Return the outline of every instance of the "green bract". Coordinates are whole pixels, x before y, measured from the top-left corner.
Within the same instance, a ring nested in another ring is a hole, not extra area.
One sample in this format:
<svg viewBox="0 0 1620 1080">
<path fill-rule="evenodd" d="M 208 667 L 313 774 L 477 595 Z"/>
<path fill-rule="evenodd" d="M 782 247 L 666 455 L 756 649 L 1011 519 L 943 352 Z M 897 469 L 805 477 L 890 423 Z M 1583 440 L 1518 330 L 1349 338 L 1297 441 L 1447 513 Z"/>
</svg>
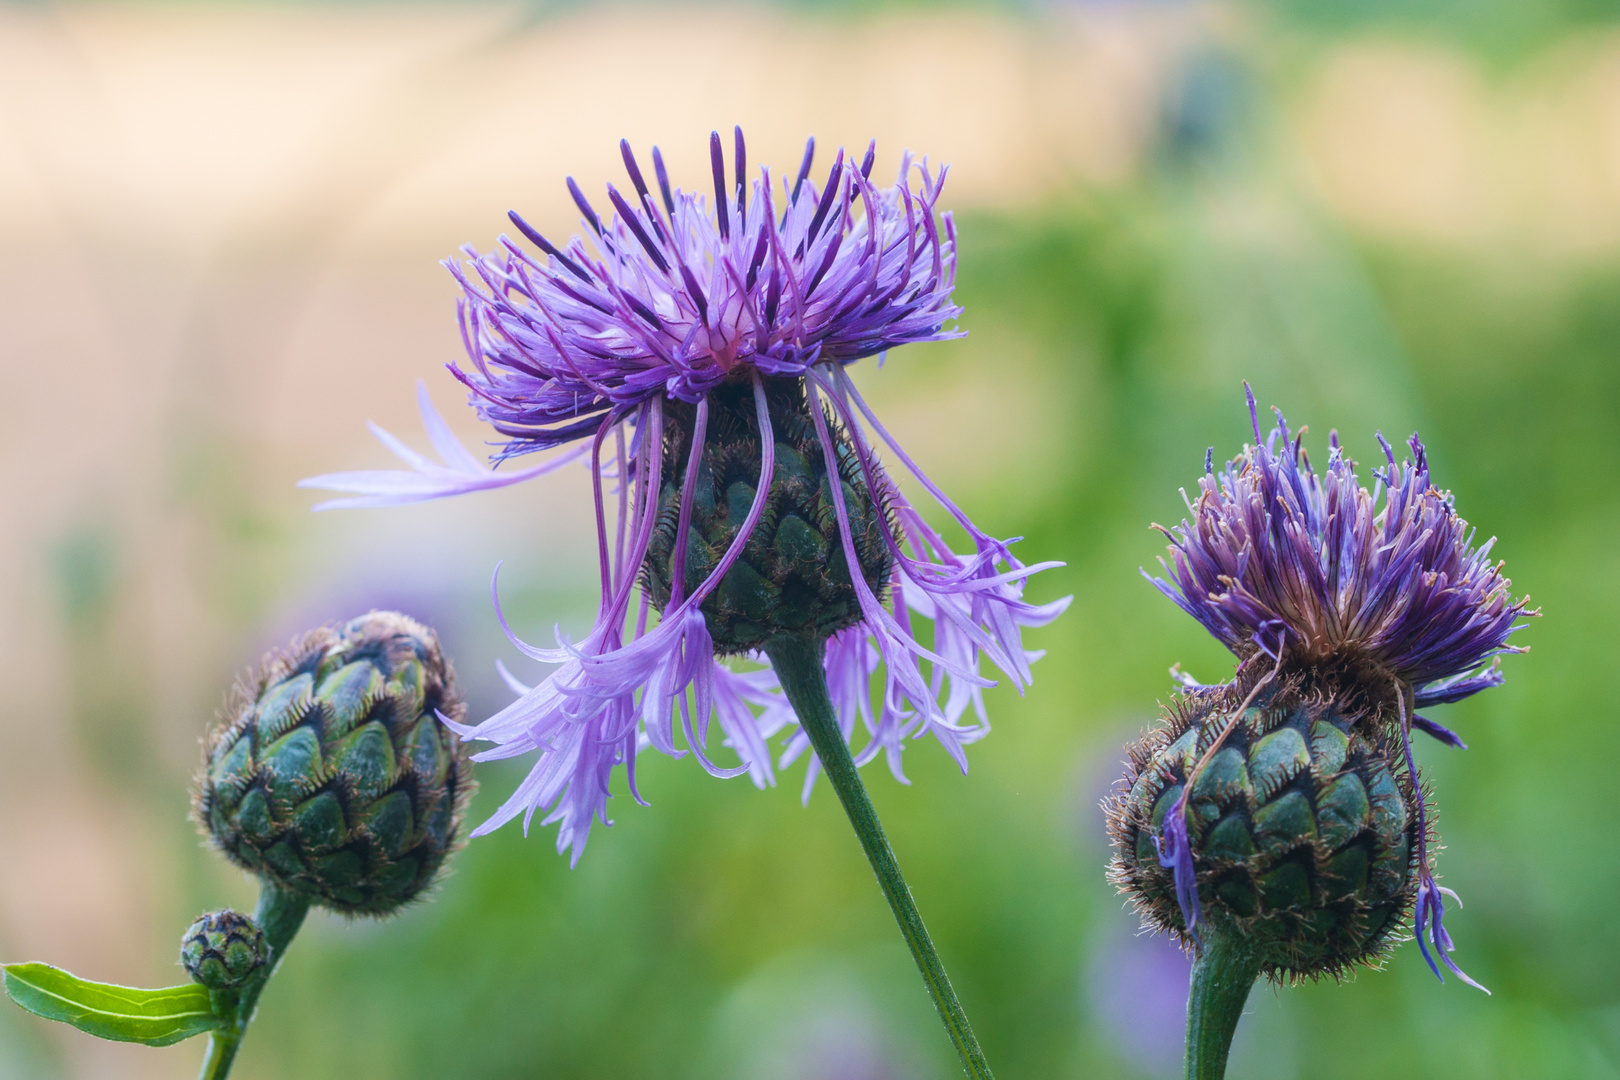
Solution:
<svg viewBox="0 0 1620 1080">
<path fill-rule="evenodd" d="M 337 629 L 315 630 L 286 653 L 270 656 L 254 678 L 239 687 L 207 745 L 205 765 L 198 779 L 195 815 L 221 851 L 237 865 L 324 906 L 344 913 L 385 914 L 422 893 L 458 840 L 462 811 L 473 787 L 464 751 L 435 714 L 463 718 L 451 671 L 431 630 L 396 612 L 373 612 Z"/>
<path fill-rule="evenodd" d="M 250 917 L 232 910 L 227 909 L 205 914 L 193 923 L 182 940 L 180 951 L 181 964 L 196 982 L 211 990 L 233 990 L 239 988 L 268 962 L 269 955 L 262 930 Z"/>
<path fill-rule="evenodd" d="M 1279 979 L 1341 973 L 1357 963 L 1375 964 L 1395 941 L 1415 895 L 1417 805 L 1396 745 L 1356 707 L 1294 679 L 1260 693 L 1195 780 L 1186 818 L 1205 921 L 1239 930 L 1267 973 Z M 1254 681 L 1245 685 L 1195 690 L 1176 703 L 1165 723 L 1133 744 L 1125 788 L 1105 804 L 1115 849 L 1110 874 L 1152 926 L 1186 938 L 1171 871 L 1160 864 L 1154 839 L 1161 837 L 1165 815 L 1180 796 L 1187 776 L 1211 746 Z"/>
<path fill-rule="evenodd" d="M 766 379 L 767 401 L 776 438 L 772 488 L 762 515 L 739 559 L 701 606 L 718 653 L 741 653 L 760 648 L 768 638 L 784 631 L 823 639 L 858 622 L 862 616 L 843 548 L 825 457 L 799 379 Z M 747 517 L 755 497 L 761 472 L 761 447 L 753 388 L 747 382 L 722 386 L 711 392 L 707 430 L 692 493 L 692 517 L 683 576 L 687 596 L 714 570 Z M 662 611 L 670 596 L 675 539 L 694 426 L 694 408 L 675 401 L 669 405 L 658 519 L 645 563 L 644 579 L 655 605 Z M 893 562 L 884 530 L 893 531 L 885 506 L 874 497 L 851 445 L 829 420 L 838 441 L 838 477 L 862 574 L 875 595 L 883 598 Z"/>
</svg>

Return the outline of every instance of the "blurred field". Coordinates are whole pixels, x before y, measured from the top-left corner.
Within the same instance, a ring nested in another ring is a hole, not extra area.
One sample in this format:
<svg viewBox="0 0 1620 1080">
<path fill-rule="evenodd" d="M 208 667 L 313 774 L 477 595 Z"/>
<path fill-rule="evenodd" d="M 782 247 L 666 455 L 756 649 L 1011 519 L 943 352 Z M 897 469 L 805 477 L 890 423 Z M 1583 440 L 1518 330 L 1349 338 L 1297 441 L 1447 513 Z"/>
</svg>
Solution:
<svg viewBox="0 0 1620 1080">
<path fill-rule="evenodd" d="M 1137 575 L 1161 550 L 1146 524 L 1176 517 L 1208 445 L 1229 456 L 1245 436 L 1241 379 L 1322 444 L 1336 426 L 1357 458 L 1418 427 L 1458 504 L 1543 609 L 1501 689 L 1447 709 L 1472 749 L 1419 748 L 1440 795 L 1443 880 L 1468 902 L 1447 924 L 1491 998 L 1432 979 L 1412 945 L 1355 982 L 1257 993 L 1233 1062 L 1233 1079 L 1620 1077 L 1620 850 L 1619 723 L 1611 689 L 1620 625 L 1620 35 L 1595 18 L 1514 7 L 1496 23 L 1308 17 L 1293 9 L 1157 4 L 921 7 L 264 6 L 0 6 L 0 686 L 0 957 L 53 960 L 91 977 L 153 985 L 181 980 L 173 948 L 198 910 L 252 901 L 249 884 L 199 847 L 184 808 L 197 740 L 236 670 L 308 624 L 391 605 L 438 624 L 480 716 L 506 701 L 492 662 L 517 664 L 488 607 L 488 573 L 501 559 L 508 614 L 531 641 L 589 619 L 593 573 L 582 472 L 437 506 L 313 516 L 298 476 L 388 460 L 363 430 L 368 417 L 419 443 L 411 386 L 422 377 L 465 439 L 484 438 L 440 364 L 458 355 L 451 281 L 434 260 L 495 238 L 512 206 L 554 233 L 572 228 L 561 178 L 617 181 L 617 138 L 664 147 L 678 182 L 699 183 L 707 131 L 742 123 L 753 160 L 791 167 L 808 132 L 827 149 L 877 136 L 885 172 L 905 146 L 954 165 L 946 201 L 959 212 L 965 340 L 899 351 L 861 384 L 920 460 L 990 532 L 1024 536 L 1024 557 L 1068 560 L 1032 596 L 1076 595 L 1070 614 L 1029 642 L 1048 651 L 1028 697 L 993 693 L 994 731 L 963 778 L 931 743 L 909 755 L 910 788 L 873 771 L 872 792 L 998 1077 L 1176 1076 L 1186 967 L 1163 943 L 1139 938 L 1106 884 L 1098 800 L 1117 771 L 1121 742 L 1152 721 L 1173 661 L 1215 680 L 1228 659 Z M 928 1004 L 829 790 L 799 807 L 800 768 L 767 793 L 652 755 L 643 764 L 648 810 L 620 797 L 577 871 L 553 853 L 551 829 L 507 830 L 469 846 L 434 901 L 383 925 L 314 917 L 266 997 L 237 1074 L 242 1078 L 667 1077 L 678 1080 L 933 1080 L 955 1075 Z M 189 1077 L 201 1044 L 156 1051 L 101 1043 L 0 1007 L 0 1078 Z M 498 806 L 522 770 L 488 768 L 474 816 Z"/>
</svg>

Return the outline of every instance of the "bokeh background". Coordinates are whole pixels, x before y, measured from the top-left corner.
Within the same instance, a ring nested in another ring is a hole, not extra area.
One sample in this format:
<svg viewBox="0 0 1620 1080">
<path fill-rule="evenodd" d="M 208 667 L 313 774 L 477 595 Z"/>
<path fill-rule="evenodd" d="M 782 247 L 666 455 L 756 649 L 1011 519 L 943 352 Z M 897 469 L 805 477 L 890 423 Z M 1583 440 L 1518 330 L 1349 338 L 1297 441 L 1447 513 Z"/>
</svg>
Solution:
<svg viewBox="0 0 1620 1080">
<path fill-rule="evenodd" d="M 1380 974 L 1255 994 L 1233 1059 L 1233 1080 L 1367 1077 L 1490 1080 L 1620 1077 L 1620 712 L 1613 703 L 1620 626 L 1620 22 L 1599 0 L 1274 0 L 1270 3 L 252 4 L 0 4 L 0 957 L 49 960 L 110 982 L 172 984 L 178 935 L 200 909 L 252 903 L 251 885 L 202 848 L 185 812 L 197 743 L 235 672 L 306 626 L 385 605 L 437 624 L 481 716 L 507 701 L 493 661 L 534 678 L 495 627 L 487 580 L 500 559 L 508 614 L 531 641 L 589 621 L 594 575 L 583 470 L 447 504 L 313 515 L 299 476 L 391 461 L 363 429 L 368 417 L 420 444 L 412 383 L 423 378 L 467 441 L 484 438 L 441 365 L 459 354 L 450 277 L 435 263 L 465 242 L 489 247 L 514 206 L 555 236 L 575 227 L 562 182 L 617 179 L 617 138 L 663 145 L 677 177 L 701 188 L 706 133 L 743 124 L 754 160 L 792 166 L 809 132 L 826 147 L 878 139 L 887 172 L 904 146 L 952 163 L 966 340 L 902 350 L 857 377 L 913 453 L 995 535 L 1024 535 L 1024 558 L 1068 561 L 1030 586 L 1034 599 L 1074 593 L 1071 612 L 1029 642 L 1049 652 L 1027 697 L 992 693 L 994 730 L 963 777 L 932 742 L 907 754 L 912 787 L 870 770 L 873 795 L 998 1076 L 1006 1079 L 1176 1076 L 1186 964 L 1164 941 L 1141 937 L 1106 883 L 1099 800 L 1120 768 L 1121 744 L 1153 722 L 1174 661 L 1213 681 L 1229 658 L 1140 578 L 1210 446 L 1229 457 L 1245 437 L 1241 379 L 1323 445 L 1332 427 L 1367 461 L 1375 434 L 1424 433 L 1437 474 L 1546 614 L 1523 632 L 1504 687 L 1442 711 L 1472 749 L 1418 748 L 1440 794 L 1443 880 L 1468 902 L 1449 919 L 1464 964 L 1495 996 L 1435 981 L 1409 943 Z M 642 765 L 649 810 L 620 797 L 578 869 L 514 827 L 470 845 L 433 901 L 383 924 L 314 915 L 266 996 L 237 1073 L 251 1078 L 656 1077 L 672 1080 L 933 1080 L 957 1075 L 926 998 L 829 790 L 799 805 L 802 764 L 765 792 L 653 755 Z M 99 1042 L 0 1006 L 0 1078 L 181 1078 L 195 1073 L 201 1042 L 158 1051 Z M 483 767 L 475 816 L 493 810 L 522 772 Z"/>
</svg>

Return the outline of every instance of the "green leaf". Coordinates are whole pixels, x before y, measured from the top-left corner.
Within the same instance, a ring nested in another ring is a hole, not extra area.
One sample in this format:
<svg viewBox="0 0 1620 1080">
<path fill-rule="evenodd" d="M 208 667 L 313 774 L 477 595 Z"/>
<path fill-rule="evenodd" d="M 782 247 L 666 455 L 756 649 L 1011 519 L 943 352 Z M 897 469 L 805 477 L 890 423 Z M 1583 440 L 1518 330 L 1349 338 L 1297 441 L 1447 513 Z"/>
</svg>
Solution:
<svg viewBox="0 0 1620 1080">
<path fill-rule="evenodd" d="M 222 1026 L 224 1022 L 212 1012 L 208 990 L 194 983 L 159 989 L 139 989 L 84 980 L 43 962 L 2 965 L 6 993 L 22 1008 L 45 1018 L 67 1023 L 102 1039 L 166 1046 Z"/>
</svg>

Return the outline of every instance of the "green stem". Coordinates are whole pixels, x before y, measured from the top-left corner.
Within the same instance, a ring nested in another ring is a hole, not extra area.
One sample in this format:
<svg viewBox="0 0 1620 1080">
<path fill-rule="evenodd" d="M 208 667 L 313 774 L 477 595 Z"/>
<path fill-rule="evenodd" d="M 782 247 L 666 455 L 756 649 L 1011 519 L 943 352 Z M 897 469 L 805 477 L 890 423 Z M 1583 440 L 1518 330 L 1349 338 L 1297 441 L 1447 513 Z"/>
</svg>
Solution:
<svg viewBox="0 0 1620 1080">
<path fill-rule="evenodd" d="M 784 634 L 767 642 L 764 647 L 779 680 L 849 818 L 968 1076 L 976 1080 L 993 1080 L 991 1072 L 926 929 L 841 734 L 826 685 L 823 662 L 824 642 Z"/>
<path fill-rule="evenodd" d="M 211 1033 L 207 1050 L 198 1080 L 223 1080 L 227 1077 L 242 1039 L 254 1016 L 259 997 L 303 922 L 309 907 L 309 900 L 304 895 L 282 889 L 262 878 L 255 918 L 264 933 L 269 956 L 267 962 L 255 978 L 241 989 L 228 1026 Z"/>
<path fill-rule="evenodd" d="M 1260 971 L 1260 962 L 1239 936 L 1216 926 L 1204 925 L 1198 955 L 1192 968 L 1187 1015 L 1185 1080 L 1223 1080 L 1233 1036 L 1247 999 Z"/>
</svg>

